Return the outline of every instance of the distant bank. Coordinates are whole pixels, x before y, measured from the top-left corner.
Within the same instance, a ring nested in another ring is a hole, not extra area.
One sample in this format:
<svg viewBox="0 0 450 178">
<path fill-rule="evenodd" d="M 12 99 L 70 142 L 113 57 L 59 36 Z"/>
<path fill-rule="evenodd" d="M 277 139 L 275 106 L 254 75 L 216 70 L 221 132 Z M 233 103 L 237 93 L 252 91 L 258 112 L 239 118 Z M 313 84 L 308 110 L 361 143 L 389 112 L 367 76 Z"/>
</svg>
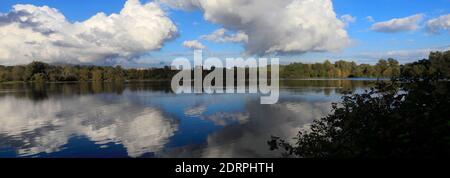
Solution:
<svg viewBox="0 0 450 178">
<path fill-rule="evenodd" d="M 280 78 L 286 80 L 286 79 L 295 80 L 366 80 L 384 80 L 401 75 L 420 76 L 420 74 L 427 71 L 431 68 L 437 68 L 445 73 L 449 72 L 448 62 L 444 60 L 450 55 L 450 50 L 443 52 L 431 52 L 429 59 L 425 59 L 404 65 L 400 65 L 398 61 L 390 58 L 386 60 L 382 59 L 375 65 L 361 64 L 341 60 L 334 63 L 327 61 L 320 63 L 308 64 L 310 63 L 295 63 L 280 66 Z M 27 65 L 7 66 L 0 65 L 0 82 L 60 82 L 93 81 L 119 82 L 130 81 L 165 81 L 170 80 L 179 71 L 173 70 L 168 66 L 161 68 L 135 69 L 125 69 L 120 66 L 97 66 L 75 65 L 52 65 L 45 63 L 36 61 Z M 204 69 L 204 76 L 212 71 Z"/>
</svg>

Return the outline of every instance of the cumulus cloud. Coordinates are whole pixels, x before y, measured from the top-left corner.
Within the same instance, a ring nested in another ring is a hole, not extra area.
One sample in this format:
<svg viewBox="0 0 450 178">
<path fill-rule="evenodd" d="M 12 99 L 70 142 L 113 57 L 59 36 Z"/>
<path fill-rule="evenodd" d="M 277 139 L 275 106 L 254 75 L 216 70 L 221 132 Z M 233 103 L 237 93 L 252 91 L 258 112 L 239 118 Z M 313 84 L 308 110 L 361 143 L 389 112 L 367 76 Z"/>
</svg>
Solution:
<svg viewBox="0 0 450 178">
<path fill-rule="evenodd" d="M 450 33 L 450 14 L 446 14 L 448 15 L 443 15 L 441 16 L 427 21 L 426 26 L 427 31 L 432 34 L 438 34 L 442 31 L 446 31 Z"/>
<path fill-rule="evenodd" d="M 249 40 L 244 44 L 247 53 L 261 55 L 276 53 L 282 54 L 289 53 L 302 53 L 314 51 L 318 52 L 339 50 L 349 45 L 350 41 L 343 22 L 336 17 L 331 0 L 283 0 L 271 1 L 249 0 L 217 0 L 213 1 L 207 0 L 159 0 L 172 7 L 187 10 L 199 10 L 203 12 L 204 19 L 210 22 L 221 25 L 228 30 L 247 35 Z"/>
<path fill-rule="evenodd" d="M 349 14 L 344 14 L 346 15 L 342 15 L 341 18 L 342 21 L 347 24 L 354 23 L 356 22 L 357 18 L 353 16 L 352 16 Z"/>
<path fill-rule="evenodd" d="M 45 6 L 40 7 L 32 5 L 15 5 L 10 13 L 0 14 L 0 58 L 0 63 L 5 65 L 22 64 L 37 60 L 48 62 L 86 63 L 99 61 L 116 58 L 130 59 L 146 52 L 160 49 L 165 41 L 169 40 L 176 36 L 177 32 L 177 28 L 158 4 L 153 2 L 142 4 L 137 0 L 128 0 L 119 14 L 115 14 L 107 15 L 103 13 L 99 13 L 85 21 L 72 23 L 66 20 L 65 16 L 56 9 Z"/>
<path fill-rule="evenodd" d="M 414 15 L 402 18 L 395 18 L 387 21 L 375 23 L 376 24 L 372 25 L 371 30 L 379 32 L 388 33 L 395 33 L 399 32 L 412 31 L 417 29 L 418 28 L 418 24 L 423 18 L 423 14 L 417 14 L 415 15 Z"/>
<path fill-rule="evenodd" d="M 183 46 L 190 49 L 202 49 L 206 48 L 202 43 L 196 40 L 192 40 L 190 41 L 185 41 L 183 42 Z"/>
<path fill-rule="evenodd" d="M 248 42 L 248 35 L 242 32 L 240 32 L 233 34 L 229 34 L 227 30 L 223 28 L 221 28 L 208 35 L 205 35 L 201 36 L 202 39 L 216 42 L 223 43 L 230 42 L 237 43 L 244 42 L 244 43 Z"/>
</svg>

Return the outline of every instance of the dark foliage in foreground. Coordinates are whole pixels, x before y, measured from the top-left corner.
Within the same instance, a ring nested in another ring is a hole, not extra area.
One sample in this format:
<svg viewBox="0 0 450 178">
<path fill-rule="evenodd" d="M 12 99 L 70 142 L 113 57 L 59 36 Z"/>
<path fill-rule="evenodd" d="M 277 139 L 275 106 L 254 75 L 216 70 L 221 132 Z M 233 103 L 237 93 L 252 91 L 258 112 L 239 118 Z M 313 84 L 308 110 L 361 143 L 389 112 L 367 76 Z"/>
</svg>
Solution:
<svg viewBox="0 0 450 178">
<path fill-rule="evenodd" d="M 401 79 L 395 79 L 387 83 L 380 83 L 370 90 L 359 94 L 354 93 L 345 95 L 340 103 L 333 105 L 333 113 L 314 122 L 309 129 L 300 131 L 295 139 L 296 143 L 293 145 L 277 137 L 273 137 L 268 143 L 272 150 L 279 149 L 285 150 L 285 156 L 322 158 L 433 158 L 450 157 L 450 100 L 449 89 L 450 82 L 441 79 L 448 78 L 448 66 L 450 62 L 450 51 L 443 53 L 432 53 L 429 59 L 407 66 L 414 71 L 414 75 L 409 71 L 403 71 Z"/>
</svg>

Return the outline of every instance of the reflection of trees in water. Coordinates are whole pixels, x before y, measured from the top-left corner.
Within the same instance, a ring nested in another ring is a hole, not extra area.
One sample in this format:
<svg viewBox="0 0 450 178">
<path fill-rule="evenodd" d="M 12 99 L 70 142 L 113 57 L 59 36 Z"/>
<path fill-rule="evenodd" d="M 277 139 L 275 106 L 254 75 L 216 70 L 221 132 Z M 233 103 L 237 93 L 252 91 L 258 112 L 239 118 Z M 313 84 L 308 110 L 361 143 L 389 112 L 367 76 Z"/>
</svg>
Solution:
<svg viewBox="0 0 450 178">
<path fill-rule="evenodd" d="M 167 93 L 172 93 L 170 82 L 164 81 L 154 81 L 150 82 L 146 81 L 140 82 L 131 82 L 127 83 L 119 82 L 85 82 L 63 83 L 22 83 L 0 84 L 0 96 L 5 95 L 12 95 L 18 97 L 25 97 L 37 101 L 44 100 L 50 95 L 61 95 L 65 96 L 82 95 L 105 93 L 113 93 L 121 95 L 126 89 L 133 92 L 140 91 L 155 91 Z M 361 88 L 366 88 L 374 84 L 375 81 L 338 80 L 282 80 L 280 83 L 280 88 L 288 90 L 293 89 L 292 92 L 312 92 L 324 94 L 328 96 L 334 93 L 340 93 L 346 91 L 354 91 Z M 295 90 L 297 89 L 303 89 L 301 90 Z"/>
<path fill-rule="evenodd" d="M 3 96 L 13 96 L 19 98 L 28 98 L 34 101 L 39 101 L 44 100 L 48 98 L 48 86 L 44 83 L 28 83 L 30 84 L 24 83 L 14 83 L 12 84 L 4 84 L 0 85 L 0 97 Z"/>
<path fill-rule="evenodd" d="M 332 88 L 336 88 L 336 87 L 348 89 L 357 88 L 367 87 L 368 85 L 372 85 L 377 81 L 361 80 L 283 80 L 280 82 L 281 86 L 294 87 L 309 87 Z"/>
<path fill-rule="evenodd" d="M 127 84 L 127 89 L 134 92 L 139 91 L 158 91 L 166 93 L 172 93 L 171 84 L 170 82 L 164 81 L 153 81 L 151 82 L 144 81 L 140 82 L 132 82 Z"/>
<path fill-rule="evenodd" d="M 355 91 L 359 89 L 364 89 L 373 86 L 377 81 L 359 80 L 281 80 L 280 83 L 280 88 L 285 89 L 292 89 L 292 92 L 296 93 L 309 92 L 319 93 L 328 96 L 332 95 L 334 93 L 340 93 L 350 91 Z M 301 90 L 295 90 L 297 89 L 303 89 Z"/>
<path fill-rule="evenodd" d="M 32 83 L 30 89 L 31 87 L 32 92 L 27 92 L 27 97 L 31 98 L 32 100 L 37 101 L 44 100 L 48 98 L 48 95 L 46 91 L 46 87 L 45 83 Z"/>
<path fill-rule="evenodd" d="M 11 95 L 20 98 L 28 98 L 35 101 L 40 101 L 46 99 L 51 95 L 61 95 L 65 96 L 84 95 L 96 94 L 105 93 L 112 93 L 120 95 L 127 89 L 131 91 L 162 91 L 166 93 L 172 92 L 170 87 L 170 83 L 166 82 L 133 82 L 129 83 L 117 82 L 76 82 L 72 83 L 23 83 L 1 84 L 0 87 L 0 96 Z"/>
</svg>

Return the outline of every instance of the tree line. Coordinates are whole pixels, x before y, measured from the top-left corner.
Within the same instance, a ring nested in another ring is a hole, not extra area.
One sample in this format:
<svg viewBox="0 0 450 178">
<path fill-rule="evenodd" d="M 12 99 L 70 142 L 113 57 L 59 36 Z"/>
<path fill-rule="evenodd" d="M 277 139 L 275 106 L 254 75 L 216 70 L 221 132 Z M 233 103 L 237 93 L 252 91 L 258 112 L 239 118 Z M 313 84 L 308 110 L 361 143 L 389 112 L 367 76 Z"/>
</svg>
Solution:
<svg viewBox="0 0 450 178">
<path fill-rule="evenodd" d="M 160 68 L 138 69 L 125 69 L 120 66 L 111 67 L 109 66 L 97 66 L 67 65 L 52 65 L 36 61 L 27 65 L 7 66 L 0 66 L 0 82 L 17 81 L 17 82 L 22 81 L 26 82 L 30 81 L 39 82 L 61 82 L 84 81 L 97 81 L 120 82 L 127 80 L 162 80 L 169 79 L 176 74 L 176 71 L 172 71 L 169 67 Z"/>
<path fill-rule="evenodd" d="M 0 82 L 22 81 L 23 82 L 33 81 L 38 82 L 59 82 L 82 81 L 100 81 L 117 82 L 139 80 L 170 80 L 179 71 L 173 70 L 167 66 L 160 68 L 134 69 L 125 69 L 120 66 L 110 67 L 112 66 L 96 66 L 74 65 L 52 65 L 37 61 L 35 61 L 27 65 L 7 66 L 0 65 Z M 361 64 L 341 60 L 337 61 L 333 64 L 328 60 L 322 63 L 306 64 L 308 63 L 293 63 L 288 65 L 280 66 L 280 78 L 285 79 L 314 78 L 348 78 L 357 77 L 384 78 L 397 77 L 402 74 L 414 76 L 415 75 L 420 76 L 428 68 L 441 68 L 447 64 L 442 64 L 442 56 L 448 55 L 448 52 L 434 52 L 429 56 L 435 61 L 432 65 L 429 60 L 423 60 L 401 66 L 397 60 L 390 58 L 386 60 L 382 59 L 378 61 L 375 65 Z M 204 76 L 213 70 L 205 70 Z M 248 77 L 248 68 L 245 75 Z"/>
<path fill-rule="evenodd" d="M 334 64 L 329 61 L 328 60 L 322 63 L 307 64 L 305 63 L 295 63 L 284 66 L 280 70 L 280 76 L 283 78 L 356 78 L 360 77 L 381 78 L 387 78 L 397 76 L 400 74 L 401 67 L 398 61 L 394 59 L 390 58 L 386 60 L 382 59 L 378 61 L 376 65 L 363 64 L 359 64 L 359 65 L 354 62 L 342 61 L 344 60 L 336 61 Z"/>
</svg>

